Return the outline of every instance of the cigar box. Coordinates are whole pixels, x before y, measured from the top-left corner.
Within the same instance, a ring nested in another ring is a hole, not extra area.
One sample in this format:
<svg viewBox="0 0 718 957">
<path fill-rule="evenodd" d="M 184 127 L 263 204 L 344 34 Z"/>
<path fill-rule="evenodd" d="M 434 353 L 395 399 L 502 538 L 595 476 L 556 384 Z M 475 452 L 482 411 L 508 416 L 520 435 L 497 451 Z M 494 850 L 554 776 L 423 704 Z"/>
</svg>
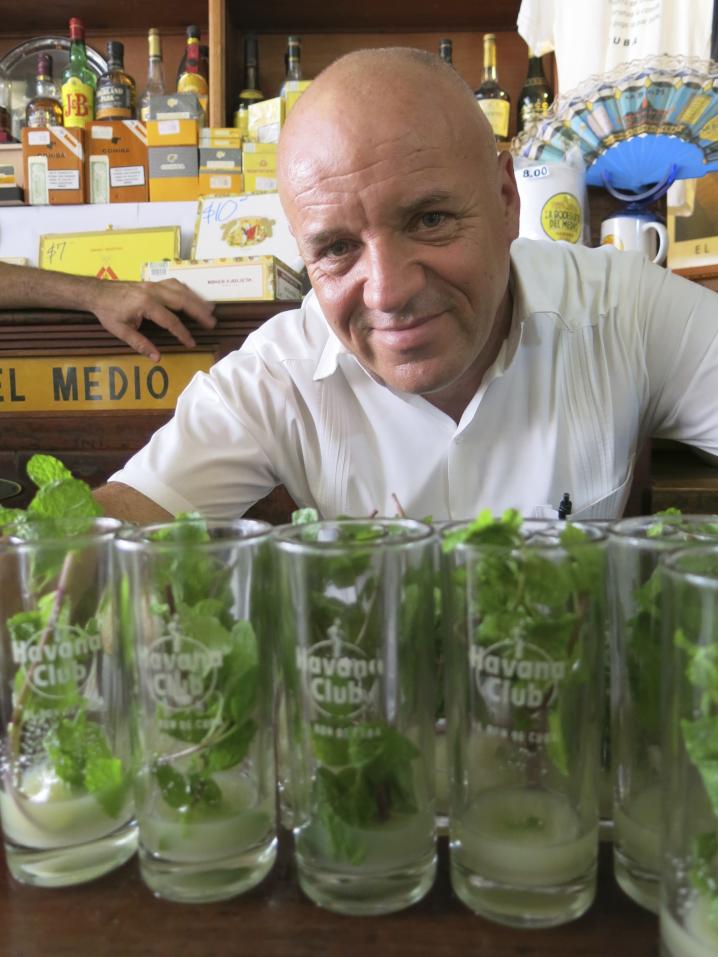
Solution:
<svg viewBox="0 0 718 957">
<path fill-rule="evenodd" d="M 147 202 L 149 197 L 147 167 L 147 140 L 145 124 L 136 120 L 96 121 L 86 124 L 86 176 L 88 199 L 91 204 L 133 202 Z"/>
<path fill-rule="evenodd" d="M 238 148 L 214 147 L 205 147 L 200 144 L 199 151 L 199 163 L 200 169 L 230 169 L 242 171 L 242 150 Z"/>
<path fill-rule="evenodd" d="M 199 261 L 150 262 L 144 266 L 142 277 L 145 281 L 158 281 L 173 278 L 180 280 L 208 301 L 216 302 L 269 301 L 299 301 L 302 297 L 302 284 L 301 277 L 276 257 L 269 255 L 253 257 Z"/>
<path fill-rule="evenodd" d="M 248 131 L 250 140 L 259 143 L 278 143 L 281 126 L 284 120 L 284 101 L 280 96 L 270 99 L 250 104 L 248 108 Z"/>
<path fill-rule="evenodd" d="M 198 192 L 200 196 L 211 195 L 219 195 L 223 196 L 244 193 L 244 179 L 241 169 L 226 169 L 204 168 L 200 167 L 199 174 Z"/>
<path fill-rule="evenodd" d="M 33 128 L 24 127 L 21 132 L 23 155 L 26 203 L 33 205 L 58 205 L 83 203 L 85 199 L 85 169 L 84 130 L 79 128 L 67 129 L 63 127 Z"/>
<path fill-rule="evenodd" d="M 245 143 L 242 150 L 242 164 L 244 173 L 262 173 L 275 176 L 277 167 L 277 144 L 263 143 Z"/>
<path fill-rule="evenodd" d="M 194 119 L 199 121 L 203 115 L 197 94 L 184 92 L 183 93 L 161 94 L 152 94 L 149 99 L 149 120 L 156 121 L 171 119 Z"/>
<path fill-rule="evenodd" d="M 150 201 L 188 201 L 197 199 L 199 192 L 198 169 L 198 152 L 196 147 L 187 146 L 165 148 L 149 147 L 149 185 Z"/>
<path fill-rule="evenodd" d="M 286 81 L 283 87 L 282 93 L 285 105 L 285 119 L 301 95 L 309 86 L 311 82 L 310 80 L 301 80 L 299 81 Z"/>
<path fill-rule="evenodd" d="M 39 266 L 46 269 L 113 280 L 140 280 L 144 262 L 178 258 L 180 248 L 180 229 L 177 225 L 131 229 L 111 229 L 79 233 L 44 234 L 40 236 Z"/>
<path fill-rule="evenodd" d="M 244 172 L 244 186 L 245 192 L 250 193 L 277 192 L 278 186 L 276 171 L 257 172 L 252 172 L 248 173 Z"/>
<path fill-rule="evenodd" d="M 199 126 L 197 119 L 186 119 L 169 118 L 160 120 L 147 120 L 147 147 L 193 146 L 197 146 Z"/>
</svg>

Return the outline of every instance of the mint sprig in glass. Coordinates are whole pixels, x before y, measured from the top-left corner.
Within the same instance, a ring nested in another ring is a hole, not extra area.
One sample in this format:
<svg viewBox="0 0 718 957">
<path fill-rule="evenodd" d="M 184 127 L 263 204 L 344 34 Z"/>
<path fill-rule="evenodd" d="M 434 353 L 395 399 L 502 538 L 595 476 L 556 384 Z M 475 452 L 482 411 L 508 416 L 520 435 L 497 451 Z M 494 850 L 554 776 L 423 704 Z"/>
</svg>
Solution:
<svg viewBox="0 0 718 957">
<path fill-rule="evenodd" d="M 104 518 L 88 487 L 52 456 L 35 455 L 26 470 L 38 489 L 27 509 L 0 509 L 3 537 L 0 547 L 0 619 L 7 654 L 0 669 L 3 715 L 0 808 L 8 867 L 17 880 L 44 886 L 62 886 L 92 879 L 122 864 L 137 849 L 130 781 L 129 738 L 126 720 L 126 685 L 115 625 L 113 539 L 121 523 Z"/>
</svg>

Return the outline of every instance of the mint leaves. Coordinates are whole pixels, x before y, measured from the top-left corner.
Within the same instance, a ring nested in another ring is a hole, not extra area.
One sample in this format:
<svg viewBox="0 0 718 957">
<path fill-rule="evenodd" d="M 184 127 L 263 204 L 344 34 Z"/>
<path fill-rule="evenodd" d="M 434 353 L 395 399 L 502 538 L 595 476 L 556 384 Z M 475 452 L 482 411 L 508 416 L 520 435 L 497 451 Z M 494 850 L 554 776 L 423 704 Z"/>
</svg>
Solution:
<svg viewBox="0 0 718 957">
<path fill-rule="evenodd" d="M 202 546 L 213 541 L 206 523 L 196 513 L 182 515 L 174 522 L 151 532 L 149 541 L 178 546 L 155 553 L 147 594 L 151 595 L 155 629 L 161 649 L 155 654 L 206 661 L 204 670 L 197 664 L 191 669 L 193 703 L 182 709 L 158 702 L 154 718 L 162 733 L 187 746 L 170 753 L 157 755 L 149 768 L 165 803 L 178 812 L 187 824 L 223 807 L 223 794 L 214 775 L 240 766 L 247 757 L 258 730 L 257 712 L 263 694 L 272 695 L 260 666 L 258 639 L 251 621 L 236 618 L 236 583 L 232 578 L 234 569 Z"/>
<path fill-rule="evenodd" d="M 38 546 L 27 571 L 26 592 L 37 595 L 35 609 L 19 611 L 6 621 L 12 655 L 17 664 L 8 739 L 12 774 L 20 775 L 21 751 L 36 760 L 43 752 L 58 778 L 77 792 L 91 793 L 109 817 L 118 817 L 126 806 L 130 782 L 121 759 L 115 756 L 100 721 L 90 716 L 90 706 L 84 691 L 98 653 L 103 649 L 99 620 L 105 609 L 87 605 L 76 569 L 81 555 L 72 548 L 73 537 L 89 530 L 94 519 L 103 513 L 85 482 L 75 479 L 60 461 L 49 455 L 34 455 L 27 465 L 27 474 L 39 488 L 26 510 L 0 508 L 0 524 L 12 523 L 14 536 Z M 33 753 L 27 754 L 28 741 L 35 741 Z M 38 748 L 38 729 L 42 729 L 43 736 Z"/>
</svg>

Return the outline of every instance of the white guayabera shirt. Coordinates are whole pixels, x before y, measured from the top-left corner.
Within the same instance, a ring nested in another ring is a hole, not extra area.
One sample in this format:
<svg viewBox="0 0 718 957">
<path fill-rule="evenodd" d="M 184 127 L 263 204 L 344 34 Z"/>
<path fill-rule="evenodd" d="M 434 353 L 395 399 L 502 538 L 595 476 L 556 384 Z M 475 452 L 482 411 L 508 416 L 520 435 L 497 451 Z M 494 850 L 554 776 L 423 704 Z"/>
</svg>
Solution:
<svg viewBox="0 0 718 957">
<path fill-rule="evenodd" d="M 571 492 L 574 518 L 610 518 L 621 514 L 629 490 L 635 454 L 649 435 L 677 439 L 718 455 L 718 296 L 649 262 L 642 254 L 520 239 L 512 245 L 513 320 L 509 336 L 458 424 L 423 398 L 395 392 L 375 380 L 331 333 L 312 292 L 299 310 L 279 314 L 249 336 L 242 348 L 219 361 L 208 373 L 198 373 L 179 398 L 175 416 L 113 477 L 139 490 L 172 513 L 195 508 L 209 517 L 237 516 L 281 482 L 300 506 L 314 506 L 322 516 L 396 514 L 395 495 L 408 516 L 465 519 L 487 506 L 496 512 L 512 506 L 528 516 L 553 515 L 564 491 Z"/>
<path fill-rule="evenodd" d="M 713 0 L 522 0 L 517 20 L 518 32 L 537 56 L 555 50 L 561 94 L 571 90 L 592 75 L 605 73 L 626 62 L 660 54 L 692 56 L 708 58 L 710 53 Z"/>
</svg>

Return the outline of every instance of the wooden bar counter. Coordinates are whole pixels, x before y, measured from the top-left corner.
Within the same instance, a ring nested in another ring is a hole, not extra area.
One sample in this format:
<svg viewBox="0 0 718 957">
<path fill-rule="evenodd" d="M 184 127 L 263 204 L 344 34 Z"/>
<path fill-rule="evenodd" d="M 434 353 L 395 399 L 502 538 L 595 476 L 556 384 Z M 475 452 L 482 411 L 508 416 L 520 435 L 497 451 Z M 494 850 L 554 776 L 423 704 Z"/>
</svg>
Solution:
<svg viewBox="0 0 718 957">
<path fill-rule="evenodd" d="M 119 870 L 95 882 L 53 891 L 14 883 L 3 866 L 0 881 L 0 953 L 6 957 L 122 957 L 141 955 L 149 957 L 238 957 L 464 957 L 563 957 L 655 957 L 658 953 L 658 923 L 656 917 L 631 902 L 620 890 L 612 877 L 610 844 L 601 845 L 598 894 L 593 907 L 579 920 L 549 930 L 520 930 L 494 924 L 472 914 L 452 893 L 449 882 L 446 840 L 440 839 L 438 876 L 434 886 L 422 902 L 392 916 L 355 918 L 332 914 L 312 904 L 299 890 L 290 851 L 291 839 L 285 832 L 280 839 L 280 854 L 274 869 L 262 885 L 246 895 L 216 904 L 187 905 L 156 900 L 142 883 L 135 858 Z"/>
</svg>

